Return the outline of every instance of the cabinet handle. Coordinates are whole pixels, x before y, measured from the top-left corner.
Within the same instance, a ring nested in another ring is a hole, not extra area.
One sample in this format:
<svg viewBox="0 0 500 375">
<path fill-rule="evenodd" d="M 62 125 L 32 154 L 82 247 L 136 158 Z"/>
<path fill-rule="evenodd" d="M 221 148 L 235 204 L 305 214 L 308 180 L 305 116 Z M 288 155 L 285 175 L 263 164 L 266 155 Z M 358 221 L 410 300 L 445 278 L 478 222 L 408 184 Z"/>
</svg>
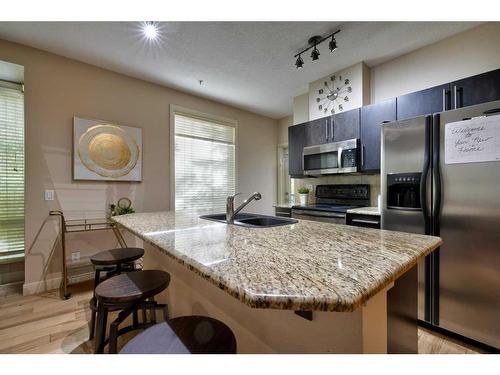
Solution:
<svg viewBox="0 0 500 375">
<path fill-rule="evenodd" d="M 455 86 L 453 86 L 454 102 L 454 109 L 461 108 L 463 107 L 463 88 Z"/>
<path fill-rule="evenodd" d="M 325 125 L 326 141 L 328 142 L 329 139 L 328 134 L 328 119 L 326 119 L 325 121 Z"/>
<path fill-rule="evenodd" d="M 442 107 L 442 111 L 446 111 L 450 109 L 451 105 L 450 100 L 450 91 L 446 89 L 443 89 L 442 99 L 443 101 Z"/>
<path fill-rule="evenodd" d="M 365 146 L 363 145 L 361 145 L 361 167 L 365 166 L 364 165 L 364 150 Z"/>
<path fill-rule="evenodd" d="M 378 225 L 379 223 L 379 221 L 366 220 L 362 219 L 351 219 L 352 222 L 356 223 L 369 224 L 374 225 Z"/>
<path fill-rule="evenodd" d="M 334 140 L 334 121 L 332 117 L 331 119 L 331 139 L 333 143 Z"/>
</svg>

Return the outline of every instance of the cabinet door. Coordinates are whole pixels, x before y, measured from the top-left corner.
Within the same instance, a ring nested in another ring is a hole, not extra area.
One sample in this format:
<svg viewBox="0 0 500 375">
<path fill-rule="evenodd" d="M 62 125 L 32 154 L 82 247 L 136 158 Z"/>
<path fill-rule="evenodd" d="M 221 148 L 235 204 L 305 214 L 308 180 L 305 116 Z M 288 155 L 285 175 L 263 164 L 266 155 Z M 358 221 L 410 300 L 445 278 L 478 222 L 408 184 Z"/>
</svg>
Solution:
<svg viewBox="0 0 500 375">
<path fill-rule="evenodd" d="M 331 141 L 336 142 L 355 138 L 359 138 L 360 132 L 360 109 L 359 108 L 348 111 L 339 113 L 331 116 L 333 124 L 332 124 L 330 132 L 334 135 Z"/>
<path fill-rule="evenodd" d="M 363 171 L 375 171 L 380 170 L 380 147 L 381 125 L 384 121 L 396 121 L 396 99 L 393 98 L 376 104 L 366 106 L 361 108 L 360 122 L 361 122 L 360 128 L 361 154 L 362 152 L 361 169 Z"/>
<path fill-rule="evenodd" d="M 450 103 L 451 99 L 450 94 L 450 85 L 447 84 L 442 85 L 404 95 L 397 97 L 397 119 L 400 120 L 439 112 L 450 109 Z"/>
<path fill-rule="evenodd" d="M 305 130 L 307 123 L 296 125 L 288 128 L 288 137 L 289 159 L 289 174 L 293 177 L 303 177 L 302 156 L 305 138 Z"/>
<path fill-rule="evenodd" d="M 327 143 L 331 141 L 329 132 L 330 132 L 329 126 L 330 122 L 330 117 L 326 117 L 307 122 L 305 128 L 305 146 L 312 146 Z"/>
<path fill-rule="evenodd" d="M 452 82 L 451 86 L 453 94 L 453 99 L 452 108 L 458 108 L 494 101 L 500 99 L 500 69 L 492 71 L 466 78 L 458 81 Z"/>
</svg>

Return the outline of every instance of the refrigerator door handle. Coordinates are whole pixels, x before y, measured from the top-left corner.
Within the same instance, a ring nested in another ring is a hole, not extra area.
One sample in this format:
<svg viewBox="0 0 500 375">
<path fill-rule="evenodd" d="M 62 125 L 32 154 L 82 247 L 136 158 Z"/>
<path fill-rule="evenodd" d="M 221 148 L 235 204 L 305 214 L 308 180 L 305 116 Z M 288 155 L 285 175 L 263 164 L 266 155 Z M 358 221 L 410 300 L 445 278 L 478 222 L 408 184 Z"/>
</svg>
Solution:
<svg viewBox="0 0 500 375">
<path fill-rule="evenodd" d="M 432 141 L 433 145 L 432 166 L 433 195 L 432 210 L 432 229 L 430 234 L 433 235 L 439 236 L 439 219 L 441 206 L 442 194 L 442 184 L 440 166 L 440 115 L 435 113 L 433 120 Z"/>
<path fill-rule="evenodd" d="M 428 183 L 428 178 L 430 167 L 431 140 L 431 120 L 432 120 L 431 116 L 426 116 L 425 121 L 425 131 L 424 154 L 424 159 L 422 171 L 422 175 L 420 181 L 420 200 L 422 208 L 422 212 L 424 217 L 425 234 L 430 234 L 431 227 L 430 226 L 430 214 L 428 202 L 428 193 L 427 189 Z"/>
</svg>

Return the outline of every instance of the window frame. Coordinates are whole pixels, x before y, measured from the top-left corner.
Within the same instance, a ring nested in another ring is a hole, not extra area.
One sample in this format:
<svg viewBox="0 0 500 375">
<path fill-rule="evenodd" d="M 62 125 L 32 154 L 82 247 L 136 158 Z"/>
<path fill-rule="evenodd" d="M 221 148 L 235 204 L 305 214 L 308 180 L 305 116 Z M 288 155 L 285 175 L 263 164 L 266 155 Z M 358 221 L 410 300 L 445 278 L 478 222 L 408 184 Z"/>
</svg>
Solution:
<svg viewBox="0 0 500 375">
<path fill-rule="evenodd" d="M 212 121 L 227 126 L 233 127 L 235 140 L 234 139 L 235 155 L 235 192 L 239 192 L 238 155 L 238 151 L 239 147 L 238 142 L 238 123 L 236 120 L 195 110 L 174 104 L 170 104 L 170 116 L 169 131 L 170 143 L 169 141 L 170 149 L 170 171 L 169 175 L 170 179 L 170 200 L 169 211 L 175 211 L 175 114 L 177 113 L 200 118 L 206 121 Z"/>
<path fill-rule="evenodd" d="M 19 83 L 15 82 L 0 80 L 0 87 L 17 91 L 21 92 L 23 97 L 23 154 L 23 202 L 23 226 L 24 248 L 22 254 L 17 251 L 12 251 L 0 252 L 0 264 L 7 264 L 17 262 L 25 258 L 26 254 L 26 182 L 26 173 L 27 175 L 26 167 L 27 163 L 26 156 L 26 109 L 25 96 L 24 83 L 20 82 Z"/>
</svg>

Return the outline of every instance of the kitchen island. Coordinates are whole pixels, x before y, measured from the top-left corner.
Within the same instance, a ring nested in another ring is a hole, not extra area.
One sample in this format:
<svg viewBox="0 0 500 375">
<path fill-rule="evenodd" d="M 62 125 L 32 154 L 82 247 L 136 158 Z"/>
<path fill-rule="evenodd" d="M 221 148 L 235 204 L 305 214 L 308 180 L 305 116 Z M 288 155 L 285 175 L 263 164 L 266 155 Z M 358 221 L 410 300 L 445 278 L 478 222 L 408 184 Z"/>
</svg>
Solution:
<svg viewBox="0 0 500 375">
<path fill-rule="evenodd" d="M 391 332 L 391 310 L 400 315 L 400 310 L 391 308 L 388 295 L 392 289 L 397 290 L 398 281 L 414 290 L 401 290 L 396 294 L 404 296 L 416 316 L 416 263 L 439 246 L 442 241 L 436 237 L 299 220 L 297 224 L 266 228 L 248 228 L 200 219 L 200 212 L 165 212 L 132 214 L 112 218 L 121 226 L 135 234 L 146 243 L 145 268 L 164 269 L 172 275 L 172 281 L 163 298 L 168 302 L 172 316 L 199 314 L 211 316 L 229 325 L 236 335 L 239 353 L 382 353 L 390 351 L 390 345 L 398 344 L 397 332 Z M 415 319 L 415 345 L 417 339 Z"/>
</svg>

